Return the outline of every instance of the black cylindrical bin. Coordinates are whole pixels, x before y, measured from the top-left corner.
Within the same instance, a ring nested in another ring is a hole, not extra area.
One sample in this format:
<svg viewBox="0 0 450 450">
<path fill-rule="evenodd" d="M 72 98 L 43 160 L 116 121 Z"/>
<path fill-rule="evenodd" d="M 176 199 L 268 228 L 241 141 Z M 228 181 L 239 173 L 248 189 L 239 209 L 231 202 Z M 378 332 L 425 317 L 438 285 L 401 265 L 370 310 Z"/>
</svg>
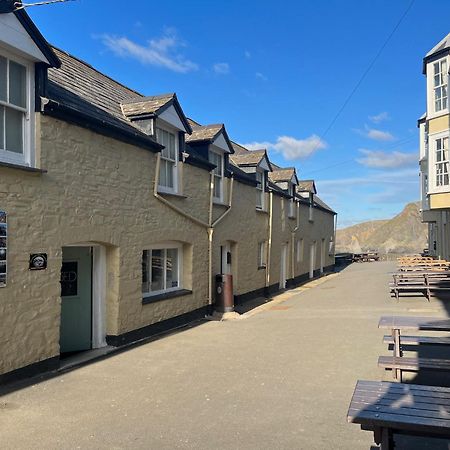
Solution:
<svg viewBox="0 0 450 450">
<path fill-rule="evenodd" d="M 230 312 L 234 311 L 234 300 L 233 291 L 232 274 L 218 274 L 215 278 L 216 282 L 215 285 L 215 310 L 219 312 Z"/>
</svg>

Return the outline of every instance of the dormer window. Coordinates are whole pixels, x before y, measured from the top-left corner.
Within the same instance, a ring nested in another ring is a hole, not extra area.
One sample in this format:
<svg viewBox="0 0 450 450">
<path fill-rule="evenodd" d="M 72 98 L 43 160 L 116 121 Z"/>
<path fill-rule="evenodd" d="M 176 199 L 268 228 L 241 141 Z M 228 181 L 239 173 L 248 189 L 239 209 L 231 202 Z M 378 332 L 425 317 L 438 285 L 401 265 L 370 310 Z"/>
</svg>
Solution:
<svg viewBox="0 0 450 450">
<path fill-rule="evenodd" d="M 224 166 L 224 157 L 223 153 L 215 152 L 217 151 L 209 150 L 209 161 L 217 167 L 214 169 L 213 192 L 213 197 L 214 201 L 219 202 L 223 202 L 223 188 Z"/>
<path fill-rule="evenodd" d="M 434 76 L 434 98 L 435 112 L 438 112 L 442 110 L 447 109 L 448 103 L 448 75 L 447 60 L 443 59 L 433 64 Z"/>
<path fill-rule="evenodd" d="M 257 170 L 255 174 L 256 176 L 256 182 L 257 180 L 258 184 L 256 187 L 256 208 L 260 210 L 264 210 L 265 206 L 265 172 L 260 170 Z"/>
<path fill-rule="evenodd" d="M 0 160 L 15 164 L 22 164 L 31 165 L 30 145 L 31 141 L 31 123 L 30 116 L 32 95 L 30 95 L 31 87 L 30 83 L 31 79 L 31 67 L 24 61 L 20 61 L 5 55 L 0 55 Z"/>
<path fill-rule="evenodd" d="M 295 217 L 294 206 L 295 208 L 294 193 L 294 185 L 291 183 L 289 183 L 289 187 L 288 192 L 289 190 L 289 195 L 293 197 L 289 200 L 288 213 L 288 214 L 290 218 L 294 218 Z"/>
<path fill-rule="evenodd" d="M 159 128 L 156 128 L 156 141 L 165 147 L 161 152 L 161 157 L 159 179 L 159 189 L 163 192 L 177 192 L 178 186 L 177 168 L 178 162 L 178 140 L 176 134 L 167 130 Z"/>
</svg>

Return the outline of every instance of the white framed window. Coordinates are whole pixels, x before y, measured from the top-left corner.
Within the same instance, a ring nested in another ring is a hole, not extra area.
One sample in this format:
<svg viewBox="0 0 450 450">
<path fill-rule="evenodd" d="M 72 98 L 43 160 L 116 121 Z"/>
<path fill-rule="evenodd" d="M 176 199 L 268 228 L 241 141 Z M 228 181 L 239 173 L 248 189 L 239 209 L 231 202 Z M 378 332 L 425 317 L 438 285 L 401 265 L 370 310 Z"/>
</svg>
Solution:
<svg viewBox="0 0 450 450">
<path fill-rule="evenodd" d="M 435 177 L 436 187 L 445 186 L 449 186 L 449 146 L 448 148 L 449 140 L 447 136 L 446 137 L 438 138 L 434 141 L 435 143 Z"/>
<path fill-rule="evenodd" d="M 288 193 L 293 197 L 289 199 L 288 204 L 288 215 L 290 218 L 294 218 L 295 216 L 295 208 L 294 191 L 295 189 L 293 184 L 289 182 L 289 186 Z"/>
<path fill-rule="evenodd" d="M 164 244 L 166 245 L 156 246 L 149 249 L 143 250 L 142 259 L 142 290 L 143 294 L 148 296 L 173 291 L 181 288 L 182 270 L 182 249 L 181 245 L 173 244 Z"/>
<path fill-rule="evenodd" d="M 304 242 L 302 238 L 298 240 L 297 239 L 296 258 L 298 263 L 299 263 L 303 262 L 304 256 Z"/>
<path fill-rule="evenodd" d="M 224 155 L 218 152 L 210 150 L 209 153 L 209 161 L 217 167 L 214 169 L 213 192 L 213 198 L 215 201 L 222 202 L 223 200 L 223 188 L 224 166 Z"/>
<path fill-rule="evenodd" d="M 329 248 L 328 252 L 330 256 L 331 255 L 333 254 L 334 247 L 333 236 L 331 236 L 329 240 Z"/>
<path fill-rule="evenodd" d="M 32 145 L 34 141 L 34 75 L 33 64 L 21 58 L 8 54 L 2 50 L 0 54 L 0 160 L 9 163 L 23 165 L 34 165 L 34 152 L 32 152 Z"/>
<path fill-rule="evenodd" d="M 258 243 L 258 267 L 261 268 L 265 268 L 266 266 L 267 257 L 266 254 L 266 242 L 264 241 Z"/>
<path fill-rule="evenodd" d="M 156 128 L 156 141 L 165 147 L 161 152 L 161 157 L 159 179 L 158 187 L 160 191 L 171 192 L 178 192 L 178 179 L 177 175 L 178 157 L 178 144 L 177 133 L 160 128 Z"/>
<path fill-rule="evenodd" d="M 256 173 L 256 182 L 257 180 L 258 184 L 256 187 L 256 208 L 262 210 L 264 210 L 265 206 L 265 173 L 266 172 L 257 170 Z"/>
<path fill-rule="evenodd" d="M 438 61 L 433 64 L 433 71 L 434 103 L 435 112 L 438 112 L 442 110 L 447 109 L 448 103 L 448 73 L 447 60 L 443 59 Z"/>
</svg>

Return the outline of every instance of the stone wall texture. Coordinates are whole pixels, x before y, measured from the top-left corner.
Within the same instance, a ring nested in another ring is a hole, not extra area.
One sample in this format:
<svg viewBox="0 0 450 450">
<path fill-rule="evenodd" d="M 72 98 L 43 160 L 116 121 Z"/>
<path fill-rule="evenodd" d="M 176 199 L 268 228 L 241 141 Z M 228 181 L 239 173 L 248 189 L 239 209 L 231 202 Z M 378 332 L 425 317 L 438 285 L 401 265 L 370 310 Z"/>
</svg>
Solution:
<svg viewBox="0 0 450 450">
<path fill-rule="evenodd" d="M 44 175 L 0 166 L 0 209 L 8 212 L 8 284 L 0 293 L 0 374 L 58 355 L 61 301 L 59 280 L 62 261 L 62 248 L 71 245 L 103 245 L 106 249 L 106 330 L 108 335 L 119 335 L 206 306 L 208 302 L 208 236 L 206 228 L 185 217 L 164 204 L 153 195 L 156 161 L 156 154 L 50 117 L 37 114 L 37 153 L 40 157 L 39 167 L 48 171 Z M 266 270 L 257 269 L 258 242 L 267 241 L 269 213 L 255 209 L 256 196 L 254 187 L 234 181 L 231 210 L 215 228 L 213 238 L 213 276 L 220 271 L 220 246 L 227 242 L 232 242 L 235 295 L 239 295 L 263 288 L 266 282 Z M 326 249 L 325 267 L 335 262 L 328 255 L 328 243 L 333 233 L 334 216 L 315 209 L 314 223 L 308 220 L 308 206 L 299 206 L 299 226 L 292 239 L 297 220 L 286 217 L 287 200 L 273 195 L 273 235 L 270 284 L 279 282 L 281 243 L 288 244 L 288 279 L 309 271 L 309 243 L 325 241 Z M 175 241 L 183 245 L 183 287 L 192 290 L 192 294 L 145 305 L 142 301 L 142 251 L 150 246 L 167 241 Z M 164 196 L 168 201 L 204 222 L 208 221 L 210 172 L 187 164 L 179 164 L 183 196 Z M 43 252 L 48 253 L 48 269 L 43 271 L 28 271 L 29 254 Z M 304 257 L 301 263 L 292 257 L 296 239 L 304 238 Z M 214 218 L 226 211 L 226 206 L 218 205 L 214 207 Z M 225 179 L 224 188 L 228 193 L 230 181 Z M 314 268 L 319 269 L 319 257 Z M 270 201 L 267 193 L 266 206 Z"/>
</svg>

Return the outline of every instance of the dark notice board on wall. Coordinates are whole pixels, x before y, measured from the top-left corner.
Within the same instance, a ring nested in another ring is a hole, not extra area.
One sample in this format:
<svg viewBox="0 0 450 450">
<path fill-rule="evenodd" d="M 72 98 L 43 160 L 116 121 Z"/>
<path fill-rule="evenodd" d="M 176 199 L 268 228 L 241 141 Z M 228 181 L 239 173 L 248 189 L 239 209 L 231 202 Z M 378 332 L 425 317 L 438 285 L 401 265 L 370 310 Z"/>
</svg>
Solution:
<svg viewBox="0 0 450 450">
<path fill-rule="evenodd" d="M 7 217 L 6 212 L 0 210 L 0 287 L 6 286 L 7 274 Z"/>
</svg>

